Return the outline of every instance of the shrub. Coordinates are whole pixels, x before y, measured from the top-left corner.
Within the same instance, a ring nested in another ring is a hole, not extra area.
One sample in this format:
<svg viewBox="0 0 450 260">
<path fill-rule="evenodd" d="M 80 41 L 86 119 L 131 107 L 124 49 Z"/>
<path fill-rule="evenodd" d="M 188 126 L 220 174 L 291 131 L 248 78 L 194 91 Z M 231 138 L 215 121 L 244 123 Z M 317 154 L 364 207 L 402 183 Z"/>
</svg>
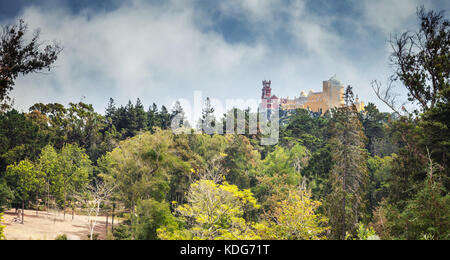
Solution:
<svg viewBox="0 0 450 260">
<path fill-rule="evenodd" d="M 56 236 L 55 240 L 68 240 L 67 235 L 65 234 L 61 234 L 57 236 Z"/>
</svg>

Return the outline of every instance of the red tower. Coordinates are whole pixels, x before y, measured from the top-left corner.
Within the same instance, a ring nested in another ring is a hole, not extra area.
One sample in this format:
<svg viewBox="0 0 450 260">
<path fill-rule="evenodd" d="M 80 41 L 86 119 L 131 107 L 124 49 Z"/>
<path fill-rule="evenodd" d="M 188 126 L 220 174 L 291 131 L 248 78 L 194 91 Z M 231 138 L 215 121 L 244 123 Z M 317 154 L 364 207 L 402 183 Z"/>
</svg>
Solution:
<svg viewBox="0 0 450 260">
<path fill-rule="evenodd" d="M 262 83 L 263 85 L 262 93 L 262 97 L 260 98 L 265 99 L 269 99 L 271 96 L 271 83 L 270 79 L 269 81 L 264 80 Z"/>
<path fill-rule="evenodd" d="M 261 100 L 261 107 L 267 109 L 273 109 L 278 107 L 278 101 L 279 101 L 277 96 L 271 94 L 271 83 L 270 79 L 269 81 L 264 80 L 262 83 L 263 84 Z"/>
</svg>

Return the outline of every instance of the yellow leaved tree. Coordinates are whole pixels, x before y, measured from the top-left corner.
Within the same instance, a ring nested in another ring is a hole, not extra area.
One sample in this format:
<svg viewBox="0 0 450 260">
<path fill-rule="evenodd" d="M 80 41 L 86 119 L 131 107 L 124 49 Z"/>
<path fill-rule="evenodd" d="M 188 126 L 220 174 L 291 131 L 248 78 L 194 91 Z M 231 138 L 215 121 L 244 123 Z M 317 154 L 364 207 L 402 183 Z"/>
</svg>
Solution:
<svg viewBox="0 0 450 260">
<path fill-rule="evenodd" d="M 1 225 L 1 223 L 3 220 L 3 213 L 0 213 L 0 240 L 4 240 L 6 239 L 4 234 L 4 230 L 5 226 Z"/>
<path fill-rule="evenodd" d="M 267 217 L 264 225 L 265 229 L 262 229 L 260 234 L 263 239 L 274 240 L 319 240 L 326 239 L 326 233 L 329 229 L 327 226 L 328 219 L 320 214 L 316 213 L 318 208 L 322 205 L 320 201 L 316 201 L 311 198 L 311 192 L 306 189 L 302 188 L 289 190 L 287 198 L 277 203 L 277 205 L 273 211 L 267 214 Z"/>
<path fill-rule="evenodd" d="M 176 208 L 176 213 L 185 225 L 182 229 L 166 226 L 158 229 L 158 238 L 165 240 L 247 240 L 262 239 L 258 234 L 259 230 L 265 228 L 258 224 L 246 221 L 243 217 L 245 209 L 256 208 L 260 208 L 250 190 L 239 190 L 237 186 L 226 183 L 222 184 L 217 184 L 210 180 L 201 180 L 191 185 L 187 198 L 187 204 L 181 205 Z"/>
</svg>

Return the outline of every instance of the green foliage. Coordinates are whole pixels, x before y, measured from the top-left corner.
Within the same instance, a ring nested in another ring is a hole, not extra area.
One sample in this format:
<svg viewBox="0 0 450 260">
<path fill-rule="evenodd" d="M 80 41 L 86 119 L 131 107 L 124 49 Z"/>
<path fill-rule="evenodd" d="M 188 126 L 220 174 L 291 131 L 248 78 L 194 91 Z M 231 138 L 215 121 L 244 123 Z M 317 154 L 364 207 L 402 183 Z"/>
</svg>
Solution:
<svg viewBox="0 0 450 260">
<path fill-rule="evenodd" d="M 3 212 L 4 208 L 5 207 L 9 205 L 14 199 L 14 194 L 12 190 L 9 187 L 6 182 L 1 179 L 0 180 L 0 213 Z"/>
<path fill-rule="evenodd" d="M 387 113 L 381 113 L 378 109 L 373 103 L 369 103 L 364 110 L 359 113 L 360 120 L 363 127 L 364 133 L 368 140 L 366 148 L 372 156 L 386 156 L 391 154 L 395 149 L 393 146 L 392 141 L 393 141 L 390 137 L 386 125 L 390 117 Z"/>
<path fill-rule="evenodd" d="M 365 149 L 365 144 L 366 138 L 362 130 L 362 126 L 358 118 L 354 107 L 342 107 L 335 110 L 330 128 L 332 149 L 332 159 L 334 163 L 330 173 L 330 182 L 332 186 L 332 191 L 327 197 L 326 201 L 330 223 L 332 227 L 332 239 L 345 239 L 347 232 L 351 233 L 355 232 L 357 221 L 364 217 L 365 196 L 367 181 L 367 153 Z M 352 96 L 351 87 L 347 87 L 346 101 L 352 105 Z"/>
<path fill-rule="evenodd" d="M 389 193 L 388 201 L 401 210 L 403 210 L 408 202 L 419 190 L 426 176 L 426 171 L 425 166 L 417 156 L 417 155 L 407 149 L 400 149 L 398 155 L 399 156 L 393 156 L 392 167 L 390 174 L 388 191 Z"/>
<path fill-rule="evenodd" d="M 321 202 L 312 200 L 310 191 L 302 189 L 295 190 L 289 190 L 289 192 L 286 199 L 279 202 L 273 211 L 273 213 L 269 213 L 267 217 L 267 228 L 262 230 L 262 239 L 289 240 L 315 240 L 326 239 L 325 232 L 329 229 L 327 226 L 327 218 L 316 212 L 321 205 Z"/>
<path fill-rule="evenodd" d="M 177 228 L 178 224 L 175 218 L 171 213 L 169 205 L 167 202 L 160 202 L 150 199 L 148 200 L 140 201 L 137 206 L 135 219 L 132 222 L 133 237 L 138 240 L 154 240 L 158 239 L 157 233 L 157 229 L 163 226 L 170 229 Z"/>
<path fill-rule="evenodd" d="M 294 144 L 298 143 L 306 147 L 309 151 L 315 152 L 322 144 L 325 127 L 327 124 L 327 118 L 323 117 L 315 118 L 310 116 L 310 112 L 304 109 L 297 109 L 293 114 L 288 117 L 287 122 L 284 127 L 280 128 L 280 138 L 283 145 L 291 146 Z"/>
<path fill-rule="evenodd" d="M 369 183 L 367 189 L 368 200 L 368 204 L 369 212 L 371 212 L 380 204 L 383 199 L 388 197 L 389 195 L 390 180 L 392 172 L 392 166 L 393 158 L 396 158 L 397 155 L 393 154 L 393 157 L 388 156 L 381 158 L 377 156 L 369 157 L 367 162 L 369 173 Z"/>
<path fill-rule="evenodd" d="M 358 225 L 357 234 L 355 240 L 380 240 L 380 239 L 373 228 L 374 227 L 365 227 L 364 224 L 360 223 Z"/>
<path fill-rule="evenodd" d="M 27 201 L 30 197 L 32 192 L 36 191 L 36 189 L 39 185 L 43 178 L 43 173 L 37 170 L 32 162 L 28 160 L 23 160 L 18 164 L 14 164 L 7 167 L 7 170 L 5 175 L 8 182 L 13 189 L 15 197 L 16 198 L 22 201 Z"/>
<path fill-rule="evenodd" d="M 153 199 L 160 202 L 165 199 L 170 188 L 169 183 L 169 169 L 182 167 L 182 163 L 169 148 L 173 147 L 173 140 L 172 133 L 167 131 L 157 130 L 154 135 L 146 132 L 127 140 L 121 142 L 118 147 L 106 155 L 110 158 L 110 168 L 108 172 L 110 179 L 116 183 L 118 190 L 120 199 L 132 212 L 139 201 L 144 200 Z"/>
<path fill-rule="evenodd" d="M 182 239 L 205 240 L 226 240 L 243 239 L 247 240 L 254 239 L 260 239 L 256 232 L 260 227 L 260 225 L 247 222 L 243 217 L 246 210 L 252 207 L 257 208 L 259 207 L 250 190 L 239 190 L 237 186 L 226 183 L 221 185 L 209 180 L 201 180 L 191 185 L 187 199 L 188 203 L 177 207 L 176 211 L 180 216 L 181 221 L 185 223 L 186 227 L 179 229 L 174 229 L 166 226 L 158 229 L 158 237 L 164 240 Z"/>
<path fill-rule="evenodd" d="M 7 165 L 26 159 L 32 160 L 36 158 L 40 151 L 46 144 L 49 140 L 48 134 L 42 131 L 39 126 L 23 113 L 20 113 L 15 110 L 11 110 L 5 113 L 0 113 L 0 171 L 4 171 Z"/>
<path fill-rule="evenodd" d="M 113 235 L 115 240 L 132 240 L 133 235 L 132 232 L 130 225 L 124 224 L 120 224 L 114 228 L 114 230 Z"/>
<path fill-rule="evenodd" d="M 407 203 L 404 210 L 400 210 L 392 205 L 386 204 L 386 217 L 388 221 L 388 226 L 391 236 L 402 239 L 412 239 L 416 240 L 426 238 L 430 238 L 438 240 L 446 240 L 450 238 L 450 197 L 441 184 L 430 179 L 423 183 L 422 187 L 412 200 Z"/>
<path fill-rule="evenodd" d="M 257 177 L 258 183 L 253 189 L 258 200 L 262 202 L 264 210 L 272 210 L 278 202 L 284 199 L 291 187 L 295 187 L 300 185 L 302 180 L 301 171 L 308 164 L 309 152 L 304 146 L 297 144 L 290 149 L 284 148 L 280 146 L 276 146 L 274 151 L 268 155 L 263 161 L 260 167 L 259 173 Z"/>
<path fill-rule="evenodd" d="M 226 171 L 226 179 L 231 183 L 236 185 L 240 188 L 250 188 L 251 183 L 254 178 L 254 170 L 256 166 L 259 162 L 259 154 L 254 151 L 252 146 L 249 141 L 245 136 L 237 135 L 227 135 L 227 145 L 224 152 L 227 155 L 224 160 L 224 167 Z"/>
</svg>

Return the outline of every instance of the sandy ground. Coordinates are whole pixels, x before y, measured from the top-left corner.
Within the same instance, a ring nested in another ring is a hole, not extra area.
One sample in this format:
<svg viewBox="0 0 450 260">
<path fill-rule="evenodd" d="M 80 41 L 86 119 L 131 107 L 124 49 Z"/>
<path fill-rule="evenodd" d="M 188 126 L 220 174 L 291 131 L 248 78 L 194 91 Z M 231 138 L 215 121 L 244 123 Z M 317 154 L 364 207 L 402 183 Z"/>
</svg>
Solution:
<svg viewBox="0 0 450 260">
<path fill-rule="evenodd" d="M 54 240 L 57 235 L 66 234 L 69 240 L 87 240 L 89 232 L 88 221 L 88 216 L 75 215 L 73 221 L 71 213 L 66 213 L 65 221 L 62 212 L 56 213 L 39 212 L 37 217 L 36 215 L 36 211 L 30 210 L 25 210 L 24 224 L 13 221 L 17 216 L 14 209 L 5 212 L 2 224 L 6 226 L 5 230 L 6 240 Z M 98 217 L 94 233 L 99 233 L 99 239 L 106 239 L 106 217 Z M 111 225 L 111 218 L 108 219 L 108 228 L 110 231 Z M 115 225 L 117 224 L 117 220 L 115 219 Z"/>
</svg>

